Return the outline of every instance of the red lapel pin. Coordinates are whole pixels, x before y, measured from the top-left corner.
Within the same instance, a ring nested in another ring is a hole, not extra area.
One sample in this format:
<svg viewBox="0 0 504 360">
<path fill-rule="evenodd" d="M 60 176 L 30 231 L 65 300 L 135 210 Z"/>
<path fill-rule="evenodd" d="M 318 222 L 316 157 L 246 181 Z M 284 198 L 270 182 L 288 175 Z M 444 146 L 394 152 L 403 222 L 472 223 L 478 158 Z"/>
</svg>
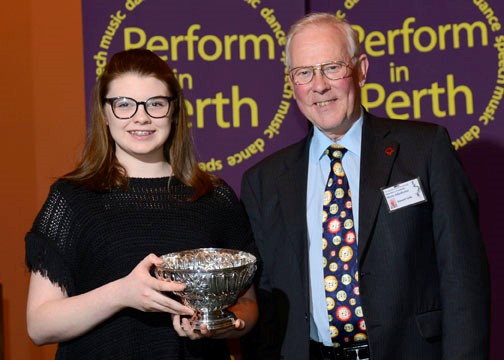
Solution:
<svg viewBox="0 0 504 360">
<path fill-rule="evenodd" d="M 395 150 L 391 147 L 389 147 L 385 149 L 385 153 L 389 156 L 391 156 L 394 152 Z"/>
</svg>

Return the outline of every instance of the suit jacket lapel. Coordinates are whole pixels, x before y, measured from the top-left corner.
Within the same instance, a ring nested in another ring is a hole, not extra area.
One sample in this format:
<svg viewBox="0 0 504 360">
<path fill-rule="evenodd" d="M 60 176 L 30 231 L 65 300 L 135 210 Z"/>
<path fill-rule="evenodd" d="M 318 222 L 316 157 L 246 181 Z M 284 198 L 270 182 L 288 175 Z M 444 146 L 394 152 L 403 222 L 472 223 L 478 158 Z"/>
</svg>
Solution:
<svg viewBox="0 0 504 360">
<path fill-rule="evenodd" d="M 387 185 L 391 170 L 397 154 L 399 150 L 399 143 L 388 137 L 390 130 L 383 122 L 366 112 L 364 118 L 362 133 L 361 160 L 360 171 L 360 181 L 359 228 L 359 263 L 364 261 L 370 238 L 383 197 L 381 188 Z"/>
<path fill-rule="evenodd" d="M 297 151 L 292 153 L 293 156 L 289 157 L 285 162 L 285 171 L 278 177 L 277 188 L 279 195 L 281 212 L 286 224 L 296 224 L 286 229 L 289 243 L 290 241 L 301 266 L 306 258 L 307 246 L 306 198 L 307 175 L 308 167 L 308 150 L 311 137 L 311 132 L 303 142 L 299 143 Z"/>
</svg>

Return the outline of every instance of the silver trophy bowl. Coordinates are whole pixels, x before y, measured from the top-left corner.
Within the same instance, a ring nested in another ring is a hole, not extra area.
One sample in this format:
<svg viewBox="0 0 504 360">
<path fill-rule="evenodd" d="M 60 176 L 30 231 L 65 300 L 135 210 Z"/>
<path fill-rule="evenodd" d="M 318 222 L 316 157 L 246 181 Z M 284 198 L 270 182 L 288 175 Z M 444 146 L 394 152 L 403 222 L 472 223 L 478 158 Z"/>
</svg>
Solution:
<svg viewBox="0 0 504 360">
<path fill-rule="evenodd" d="M 183 304 L 195 310 L 195 314 L 191 320 L 196 330 L 200 330 L 200 326 L 204 324 L 209 330 L 224 328 L 232 326 L 236 317 L 227 308 L 235 303 L 240 293 L 250 285 L 256 269 L 256 257 L 249 253 L 237 250 L 217 248 L 201 248 L 171 253 L 161 256 L 164 261 L 162 265 L 156 266 L 155 275 L 159 279 L 184 283 L 187 287 L 182 291 L 174 293 L 181 298 Z"/>
</svg>

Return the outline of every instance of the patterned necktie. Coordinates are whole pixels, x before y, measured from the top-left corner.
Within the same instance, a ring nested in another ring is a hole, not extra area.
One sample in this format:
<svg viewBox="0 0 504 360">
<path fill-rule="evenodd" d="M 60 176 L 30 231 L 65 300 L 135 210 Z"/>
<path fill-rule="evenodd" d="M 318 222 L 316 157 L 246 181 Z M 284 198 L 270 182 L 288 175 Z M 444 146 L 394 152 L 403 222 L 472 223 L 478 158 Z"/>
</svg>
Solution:
<svg viewBox="0 0 504 360">
<path fill-rule="evenodd" d="M 355 342 L 367 340 L 366 328 L 360 301 L 358 279 L 357 250 L 357 242 L 353 219 L 351 195 L 347 179 L 342 166 L 342 159 L 347 149 L 340 146 L 330 145 L 325 152 L 331 160 L 331 169 L 324 194 L 323 207 L 323 253 L 324 281 L 331 337 L 335 347 Z"/>
</svg>

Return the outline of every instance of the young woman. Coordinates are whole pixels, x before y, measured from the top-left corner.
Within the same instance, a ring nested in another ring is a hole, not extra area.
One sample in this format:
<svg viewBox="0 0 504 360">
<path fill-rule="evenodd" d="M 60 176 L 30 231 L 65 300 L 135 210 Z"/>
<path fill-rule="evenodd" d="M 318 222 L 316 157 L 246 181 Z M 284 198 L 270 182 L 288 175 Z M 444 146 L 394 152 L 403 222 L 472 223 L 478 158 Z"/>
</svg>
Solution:
<svg viewBox="0 0 504 360">
<path fill-rule="evenodd" d="M 193 310 L 181 304 L 170 293 L 184 288 L 183 284 L 161 281 L 152 276 L 152 267 L 163 262 L 157 255 L 199 247 L 216 247 L 231 248 L 255 253 L 251 231 L 247 218 L 232 189 L 222 181 L 201 171 L 194 156 L 184 96 L 170 66 L 149 50 L 138 49 L 119 52 L 111 58 L 95 87 L 91 124 L 86 145 L 77 167 L 52 185 L 49 195 L 26 238 L 26 262 L 31 274 L 27 311 L 28 333 L 36 344 L 59 343 L 56 359 L 229 359 L 225 341 L 216 339 L 238 337 L 246 333 L 256 322 L 257 306 L 253 287 L 248 288 L 231 309 L 238 318 L 231 329 L 194 332 L 186 316 L 193 315 Z"/>
</svg>

